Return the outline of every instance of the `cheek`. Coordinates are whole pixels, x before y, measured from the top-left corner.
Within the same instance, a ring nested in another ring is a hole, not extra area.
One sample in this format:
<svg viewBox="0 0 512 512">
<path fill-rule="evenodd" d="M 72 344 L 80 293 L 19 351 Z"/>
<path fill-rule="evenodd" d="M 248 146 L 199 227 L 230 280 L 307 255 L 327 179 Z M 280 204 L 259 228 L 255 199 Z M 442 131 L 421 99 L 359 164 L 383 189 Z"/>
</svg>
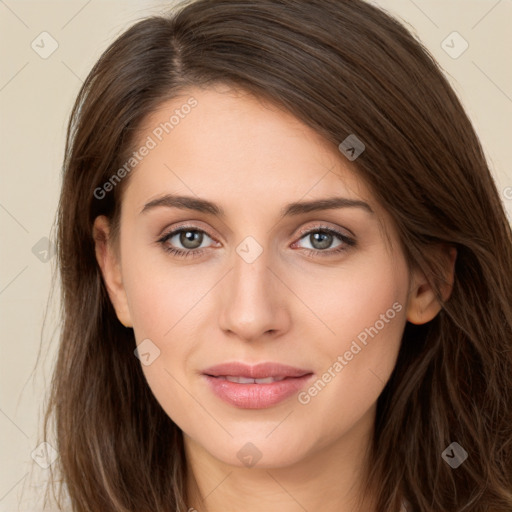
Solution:
<svg viewBox="0 0 512 512">
<path fill-rule="evenodd" d="M 347 272 L 326 290 L 318 307 L 326 324 L 334 331 L 318 338 L 318 350 L 322 352 L 323 368 L 317 381 L 301 396 L 299 402 L 311 413 L 305 417 L 311 428 L 315 428 L 314 418 L 331 416 L 330 433 L 325 432 L 327 439 L 354 424 L 375 404 L 394 368 L 406 320 L 405 316 L 408 278 L 405 262 L 398 258 L 392 259 L 382 252 L 376 263 L 365 262 Z"/>
<path fill-rule="evenodd" d="M 198 300 L 199 290 L 186 278 L 187 274 L 168 261 L 163 250 L 150 246 L 131 244 L 127 242 L 124 250 L 122 263 L 123 269 L 123 279 L 134 330 L 138 341 L 147 338 L 165 341 L 169 338 L 175 326 L 187 313 Z"/>
<path fill-rule="evenodd" d="M 148 366 L 143 364 L 142 369 L 157 401 L 163 400 L 164 410 L 170 411 L 169 405 L 164 402 L 174 396 L 172 409 L 180 410 L 180 404 L 187 402 L 187 396 L 178 383 L 186 381 L 190 356 L 196 349 L 198 324 L 201 313 L 202 302 L 211 287 L 211 281 L 205 273 L 194 272 L 192 267 L 179 267 L 169 262 L 164 255 L 155 255 L 155 251 L 135 250 L 125 252 L 126 256 L 123 260 L 124 285 L 126 290 L 134 333 L 137 344 L 145 343 L 156 356 Z"/>
<path fill-rule="evenodd" d="M 136 278 L 125 283 L 127 293 L 130 312 L 132 318 L 135 334 L 138 341 L 144 338 L 149 338 L 157 340 L 164 339 L 167 332 L 171 329 L 175 322 L 174 317 L 168 313 L 178 310 L 180 302 L 183 298 L 174 293 L 164 283 L 155 281 L 156 275 L 149 269 L 141 268 Z"/>
<path fill-rule="evenodd" d="M 365 330 L 377 325 L 379 332 L 392 339 L 400 338 L 400 333 L 404 325 L 403 317 L 405 312 L 408 286 L 408 275 L 406 263 L 400 255 L 389 255 L 383 246 L 377 250 L 358 255 L 328 272 L 324 270 L 306 275 L 295 283 L 301 283 L 297 288 L 297 295 L 306 298 L 305 303 L 317 318 L 319 338 L 322 347 L 329 352 L 333 350 L 342 350 L 346 345 L 348 350 L 351 341 L 361 333 L 364 339 Z"/>
<path fill-rule="evenodd" d="M 127 268 L 125 284 L 135 337 L 137 345 L 146 347 L 145 352 L 150 354 L 148 364 L 141 358 L 142 370 L 154 397 L 173 420 L 178 419 L 180 428 L 190 428 L 187 423 L 199 411 L 191 410 L 190 397 L 185 390 L 187 378 L 187 364 L 190 354 L 194 350 L 195 318 L 198 308 L 193 308 L 199 299 L 199 290 L 178 274 L 179 270 L 163 267 L 160 261 L 153 265 L 147 264 L 134 253 L 124 260 Z"/>
<path fill-rule="evenodd" d="M 383 253 L 377 264 L 366 266 L 348 277 L 341 306 L 342 313 L 336 318 L 334 311 L 330 311 L 335 321 L 335 330 L 339 335 L 338 350 L 342 350 L 354 373 L 353 377 L 359 379 L 364 386 L 364 380 L 374 375 L 376 379 L 386 380 L 393 369 L 398 352 L 405 323 L 405 304 L 407 293 L 407 274 L 405 265 L 398 265 Z"/>
<path fill-rule="evenodd" d="M 403 319 L 407 294 L 407 273 L 405 264 L 398 256 L 392 257 L 383 249 L 352 259 L 346 267 L 340 266 L 335 275 L 325 283 L 324 292 L 316 294 L 316 302 L 314 306 L 332 332 L 325 332 L 323 347 L 332 354 L 334 349 L 336 355 L 349 349 L 353 340 L 359 339 L 364 343 L 365 336 L 379 341 L 360 353 L 357 358 L 361 363 L 373 352 L 385 352 L 390 348 L 399 344 L 401 332 L 404 325 Z M 369 337 L 368 330 L 373 334 L 374 338 Z M 309 296 L 315 297 L 314 293 Z"/>
</svg>

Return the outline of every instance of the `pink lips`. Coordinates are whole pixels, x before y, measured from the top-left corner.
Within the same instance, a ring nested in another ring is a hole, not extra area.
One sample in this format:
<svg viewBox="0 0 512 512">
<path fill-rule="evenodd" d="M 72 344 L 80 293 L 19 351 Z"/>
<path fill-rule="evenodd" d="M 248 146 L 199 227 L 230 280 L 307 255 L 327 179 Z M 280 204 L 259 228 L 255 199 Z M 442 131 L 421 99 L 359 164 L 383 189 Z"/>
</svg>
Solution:
<svg viewBox="0 0 512 512">
<path fill-rule="evenodd" d="M 310 370 L 297 368 L 277 363 L 262 363 L 252 366 L 237 362 L 232 362 L 214 366 L 207 369 L 202 372 L 212 391 L 220 398 L 226 402 L 239 408 L 256 409 L 271 407 L 301 390 L 314 374 Z M 265 379 L 265 382 L 246 382 L 248 379 Z M 243 382 L 232 382 L 234 380 Z"/>
</svg>

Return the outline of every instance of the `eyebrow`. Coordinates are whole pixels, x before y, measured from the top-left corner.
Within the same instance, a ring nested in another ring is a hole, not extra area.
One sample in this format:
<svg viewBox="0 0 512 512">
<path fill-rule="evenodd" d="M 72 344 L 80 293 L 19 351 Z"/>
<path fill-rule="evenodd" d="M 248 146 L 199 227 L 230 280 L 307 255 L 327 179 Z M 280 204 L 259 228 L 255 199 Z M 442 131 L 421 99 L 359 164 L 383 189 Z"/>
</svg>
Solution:
<svg viewBox="0 0 512 512">
<path fill-rule="evenodd" d="M 280 217 L 295 216 L 316 211 L 320 211 L 330 209 L 347 208 L 352 207 L 361 208 L 371 214 L 375 213 L 372 209 L 366 202 L 342 197 L 330 197 L 322 199 L 290 203 L 281 208 Z M 192 210 L 225 218 L 225 212 L 221 206 L 209 201 L 195 197 L 169 194 L 167 194 L 150 201 L 145 204 L 140 213 L 144 213 L 158 207 L 165 207 Z"/>
</svg>

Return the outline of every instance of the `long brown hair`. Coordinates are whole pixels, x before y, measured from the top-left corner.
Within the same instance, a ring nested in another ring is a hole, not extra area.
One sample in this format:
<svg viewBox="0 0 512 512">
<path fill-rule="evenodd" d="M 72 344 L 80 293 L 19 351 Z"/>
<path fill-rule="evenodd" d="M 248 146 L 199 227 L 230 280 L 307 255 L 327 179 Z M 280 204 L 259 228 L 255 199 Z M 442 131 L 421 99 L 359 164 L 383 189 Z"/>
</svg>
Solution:
<svg viewBox="0 0 512 512">
<path fill-rule="evenodd" d="M 458 248 L 453 291 L 436 318 L 424 326 L 406 325 L 396 366 L 377 403 L 377 415 L 366 484 L 377 491 L 377 512 L 394 512 L 406 498 L 415 512 L 511 512 L 512 504 L 512 233 L 478 138 L 460 102 L 432 56 L 396 19 L 362 0 L 201 0 L 183 2 L 167 14 L 144 19 L 127 30 L 105 51 L 83 84 L 70 117 L 58 218 L 58 260 L 62 289 L 62 333 L 43 427 L 46 440 L 52 418 L 59 457 L 56 463 L 75 512 L 157 512 L 186 511 L 186 464 L 181 431 L 165 413 L 149 389 L 136 356 L 133 331 L 122 326 L 115 316 L 95 256 L 92 224 L 96 216 L 104 213 L 118 227 L 122 193 L 130 174 L 100 199 L 94 193 L 123 165 L 135 147 L 137 131 L 145 117 L 166 101 L 194 86 L 207 87 L 217 82 L 233 85 L 272 101 L 317 131 L 336 147 L 350 134 L 355 134 L 367 147 L 354 164 L 378 200 L 394 219 L 409 265 L 422 269 L 438 291 L 443 273 L 428 248 L 441 242 Z M 455 470 L 441 457 L 444 450 L 454 441 L 464 448 L 469 457 Z"/>
</svg>

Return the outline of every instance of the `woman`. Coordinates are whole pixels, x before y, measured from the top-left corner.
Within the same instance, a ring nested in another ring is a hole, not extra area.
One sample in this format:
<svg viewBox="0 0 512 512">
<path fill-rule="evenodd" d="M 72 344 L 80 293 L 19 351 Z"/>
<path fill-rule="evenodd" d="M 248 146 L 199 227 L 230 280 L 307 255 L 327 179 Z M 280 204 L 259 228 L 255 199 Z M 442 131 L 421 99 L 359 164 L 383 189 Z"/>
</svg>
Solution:
<svg viewBox="0 0 512 512">
<path fill-rule="evenodd" d="M 503 512 L 512 510 L 512 234 L 477 136 L 457 97 L 425 48 L 395 19 L 363 1 L 304 0 L 199 0 L 185 3 L 169 14 L 140 21 L 119 37 L 96 63 L 78 96 L 69 125 L 58 225 L 58 254 L 63 294 L 63 330 L 45 428 L 53 417 L 60 470 L 74 511 L 133 511 L 304 510 L 394 512 Z"/>
</svg>

